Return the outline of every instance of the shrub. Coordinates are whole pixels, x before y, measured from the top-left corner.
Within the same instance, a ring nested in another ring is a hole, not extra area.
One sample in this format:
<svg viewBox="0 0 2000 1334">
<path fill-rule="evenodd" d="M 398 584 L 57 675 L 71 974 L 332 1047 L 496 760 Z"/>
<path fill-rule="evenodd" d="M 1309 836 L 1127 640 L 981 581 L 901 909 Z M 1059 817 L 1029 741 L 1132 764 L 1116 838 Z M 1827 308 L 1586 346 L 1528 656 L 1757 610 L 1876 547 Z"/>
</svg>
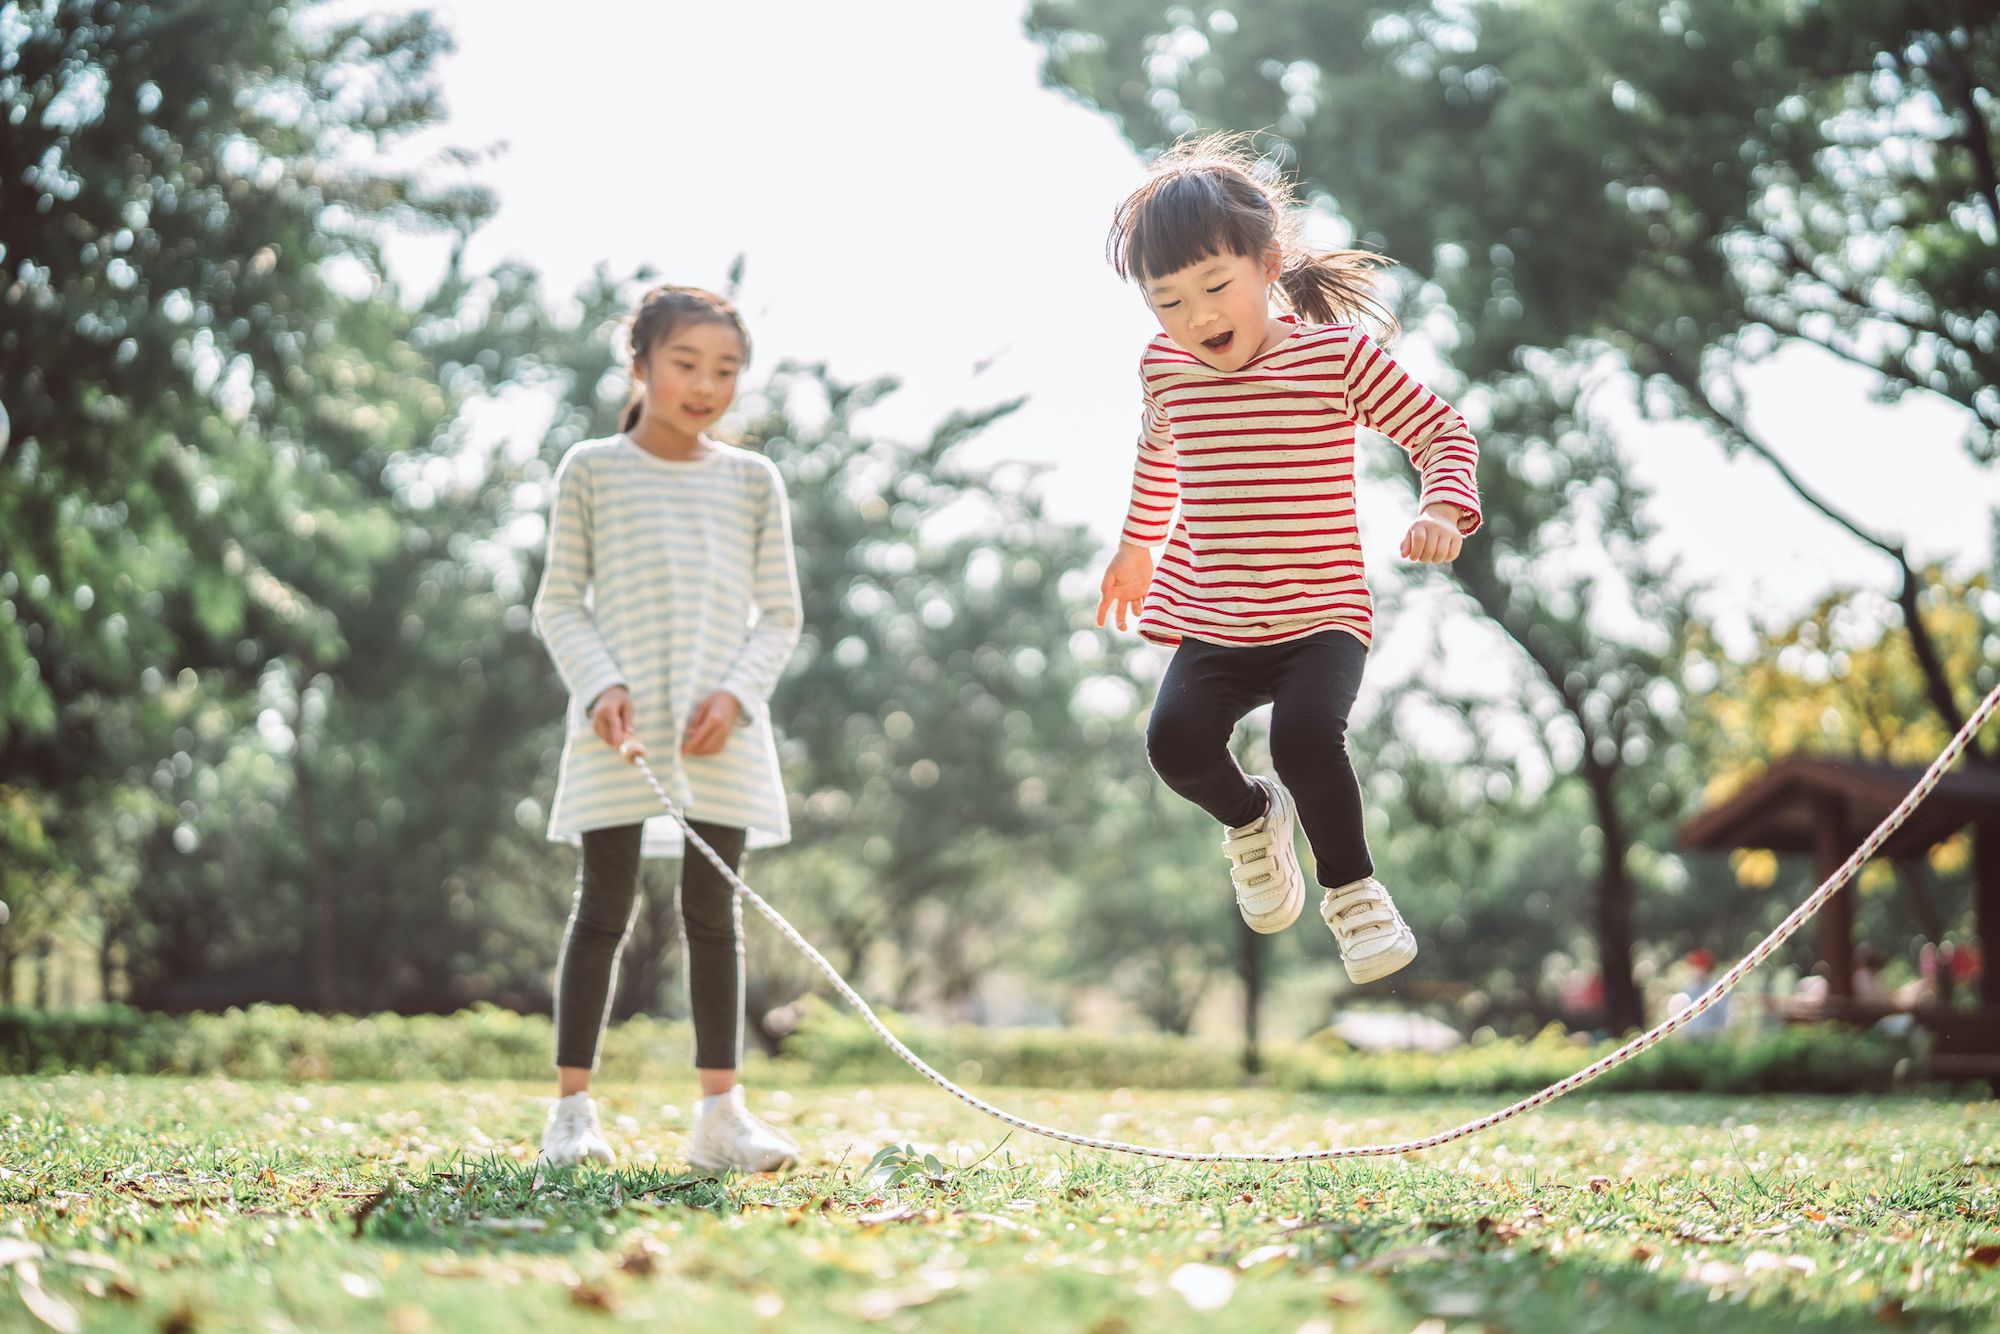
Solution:
<svg viewBox="0 0 2000 1334">
<path fill-rule="evenodd" d="M 551 1019 L 482 1005 L 450 1016 L 326 1016 L 272 1005 L 220 1013 L 168 1017 L 119 1007 L 73 1012 L 0 1011 L 0 1074 L 48 1074 L 71 1071 L 297 1080 L 545 1079 L 552 1073 Z M 1109 1034 L 1056 1029 L 1000 1030 L 963 1026 L 930 1028 L 891 1018 L 890 1025 L 943 1074 L 969 1086 L 1184 1088 L 1235 1086 L 1244 1078 L 1232 1046 L 1160 1034 Z M 1597 1089 L 1751 1093 L 1880 1091 L 1921 1075 L 1921 1053 L 1912 1043 L 1835 1024 L 1702 1039 L 1674 1038 L 1603 1077 Z M 1607 1053 L 1613 1044 L 1584 1045 L 1553 1027 L 1531 1039 L 1495 1039 L 1441 1053 L 1354 1051 L 1338 1041 L 1312 1040 L 1266 1051 L 1267 1079 L 1277 1087 L 1308 1093 L 1510 1095 L 1542 1088 Z M 773 1073 L 793 1082 L 849 1083 L 918 1078 L 858 1017 L 815 1000 L 807 1002 Z M 600 1072 L 607 1078 L 628 1080 L 686 1073 L 693 1048 L 688 1024 L 641 1017 L 613 1026 L 606 1035 Z"/>
</svg>

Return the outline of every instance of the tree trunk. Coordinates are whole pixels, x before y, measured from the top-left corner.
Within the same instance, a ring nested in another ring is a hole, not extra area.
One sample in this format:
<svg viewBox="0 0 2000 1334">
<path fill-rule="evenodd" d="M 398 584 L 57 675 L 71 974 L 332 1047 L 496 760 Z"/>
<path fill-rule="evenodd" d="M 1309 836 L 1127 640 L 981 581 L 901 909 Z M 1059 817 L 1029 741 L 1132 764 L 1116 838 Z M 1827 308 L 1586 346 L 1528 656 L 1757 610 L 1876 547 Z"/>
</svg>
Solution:
<svg viewBox="0 0 2000 1334">
<path fill-rule="evenodd" d="M 316 926 L 309 949 L 316 1004 L 323 1013 L 335 1013 L 339 1007 L 338 946 L 338 921 L 336 892 L 326 873 L 328 863 L 319 822 L 312 776 L 306 754 L 304 703 L 305 682 L 311 678 L 303 670 L 296 698 L 293 768 L 301 834 L 305 855 L 305 877 L 309 898 L 314 907 Z"/>
<path fill-rule="evenodd" d="M 1260 1075 L 1262 1067 L 1259 1040 L 1259 1024 L 1267 940 L 1263 935 L 1254 931 L 1239 918 L 1240 947 L 1240 968 L 1245 987 L 1244 1008 L 1244 1043 L 1242 1057 L 1245 1073 L 1252 1076 Z"/>
<path fill-rule="evenodd" d="M 1602 839 L 1602 858 L 1597 887 L 1597 921 L 1600 970 L 1603 980 L 1607 1027 L 1620 1033 L 1644 1026 L 1643 1004 L 1633 975 L 1633 890 L 1626 864 L 1628 843 L 1617 804 L 1613 768 L 1600 762 L 1594 751 L 1594 739 L 1586 729 L 1583 773 L 1589 788 Z"/>
<path fill-rule="evenodd" d="M 99 943 L 98 960 L 100 1003 L 109 1005 L 116 1000 L 116 968 L 115 957 L 118 934 L 118 921 L 114 915 L 106 913 Z"/>
<path fill-rule="evenodd" d="M 1913 655 L 1925 683 L 1926 697 L 1949 731 L 1957 732 L 1966 721 L 1957 706 L 1952 687 L 1920 609 L 1919 596 L 1923 587 L 1902 546 L 1864 530 L 1859 523 L 1809 488 L 1781 459 L 1774 448 L 1751 432 L 1747 424 L 1711 393 L 1698 372 L 1676 361 L 1671 351 L 1655 340 L 1645 339 L 1641 343 L 1655 354 L 1655 372 L 1667 376 L 1687 394 L 1696 411 L 1729 440 L 1755 454 L 1773 469 L 1779 480 L 1812 509 L 1895 561 L 1900 577 L 1896 600 L 1910 639 Z M 1982 748 L 1974 737 L 1964 753 L 1970 763 L 1992 763 L 1996 753 Z"/>
<path fill-rule="evenodd" d="M 2000 1007 L 2000 819 L 1988 818 L 1976 824 L 1974 836 L 1974 882 L 1976 925 L 1983 964 L 1981 979 L 1980 1001 L 1987 1006 Z"/>
</svg>

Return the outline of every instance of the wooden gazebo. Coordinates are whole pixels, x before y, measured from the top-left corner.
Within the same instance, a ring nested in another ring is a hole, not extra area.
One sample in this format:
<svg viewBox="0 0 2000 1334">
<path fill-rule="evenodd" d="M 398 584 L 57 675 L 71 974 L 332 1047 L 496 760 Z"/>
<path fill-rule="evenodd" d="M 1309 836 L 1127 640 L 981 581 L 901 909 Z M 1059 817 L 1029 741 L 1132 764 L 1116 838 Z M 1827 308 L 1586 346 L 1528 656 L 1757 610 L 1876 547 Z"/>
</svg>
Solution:
<svg viewBox="0 0 2000 1334">
<path fill-rule="evenodd" d="M 1699 813 L 1681 828 L 1683 846 L 1708 850 L 1759 849 L 1812 856 L 1817 879 L 1826 879 L 1912 789 L 1922 769 L 1796 754 L 1777 762 L 1731 797 Z M 1970 825 L 1973 829 L 1976 930 L 1984 960 L 1978 995 L 1970 1009 L 1930 1008 L 1915 1015 L 1934 1034 L 1938 1070 L 1991 1077 L 2000 1093 L 2000 959 L 1994 956 L 2000 937 L 2000 769 L 1974 766 L 1949 773 L 1876 855 L 1896 862 L 1905 888 L 1922 899 L 1924 858 L 1933 847 Z M 1854 1002 L 1853 886 L 1849 884 L 1830 899 L 1818 922 L 1819 953 L 1828 973 L 1829 1013 L 1867 1017 Z"/>
</svg>

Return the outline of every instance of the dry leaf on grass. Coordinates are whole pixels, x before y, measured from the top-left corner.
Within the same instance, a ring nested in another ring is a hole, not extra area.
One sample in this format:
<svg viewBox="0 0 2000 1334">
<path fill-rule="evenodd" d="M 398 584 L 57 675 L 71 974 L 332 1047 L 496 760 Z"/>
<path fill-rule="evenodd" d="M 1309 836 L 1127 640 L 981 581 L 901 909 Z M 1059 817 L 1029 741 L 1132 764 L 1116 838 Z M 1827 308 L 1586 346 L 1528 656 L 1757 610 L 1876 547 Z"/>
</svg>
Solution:
<svg viewBox="0 0 2000 1334">
<path fill-rule="evenodd" d="M 1233 1270 L 1213 1265 L 1191 1263 L 1180 1266 L 1168 1277 L 1167 1286 L 1181 1296 L 1192 1309 L 1203 1312 L 1217 1310 L 1228 1304 L 1233 1296 L 1237 1282 L 1237 1275 Z"/>
<path fill-rule="evenodd" d="M 42 1288 L 37 1265 L 31 1260 L 24 1260 L 15 1265 L 14 1284 L 23 1303 L 35 1318 L 61 1334 L 75 1334 L 81 1323 L 76 1310 L 66 1301 Z"/>
</svg>

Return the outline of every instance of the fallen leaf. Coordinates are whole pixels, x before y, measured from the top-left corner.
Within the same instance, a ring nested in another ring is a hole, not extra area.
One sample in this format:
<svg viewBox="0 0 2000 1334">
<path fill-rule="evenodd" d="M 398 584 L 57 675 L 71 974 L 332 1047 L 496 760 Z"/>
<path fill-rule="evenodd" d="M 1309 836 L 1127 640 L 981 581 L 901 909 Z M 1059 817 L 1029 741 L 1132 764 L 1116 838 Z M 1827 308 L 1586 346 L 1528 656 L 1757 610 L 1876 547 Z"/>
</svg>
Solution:
<svg viewBox="0 0 2000 1334">
<path fill-rule="evenodd" d="M 1445 1254 L 1442 1246 L 1427 1243 L 1420 1245 L 1400 1248 L 1374 1256 L 1361 1267 L 1366 1272 L 1377 1272 L 1396 1268 L 1406 1262 L 1420 1262 L 1438 1258 Z"/>
<path fill-rule="evenodd" d="M 41 1288 L 38 1268 L 32 1260 L 20 1262 L 16 1267 L 14 1284 L 23 1303 L 34 1317 L 61 1334 L 75 1334 L 81 1323 L 77 1312 L 65 1300 Z"/>
<path fill-rule="evenodd" d="M 1247 1271 L 1272 1262 L 1291 1258 L 1297 1255 L 1299 1249 L 1294 1245 L 1268 1244 L 1248 1252 L 1236 1262 L 1236 1268 L 1240 1271 Z"/>
<path fill-rule="evenodd" d="M 615 1298 L 609 1290 L 600 1285 L 580 1283 L 569 1288 L 569 1294 L 572 1304 L 583 1308 L 609 1312 L 615 1310 L 616 1306 Z"/>
<path fill-rule="evenodd" d="M 943 1290 L 932 1288 L 911 1288 L 897 1290 L 879 1289 L 864 1293 L 856 1303 L 857 1314 L 863 1319 L 870 1321 L 885 1321 L 906 1309 L 928 1303 L 943 1295 Z"/>
<path fill-rule="evenodd" d="M 11 1238 L 0 1238 L 0 1270 L 24 1262 L 42 1258 L 44 1251 L 39 1244 Z"/>
<path fill-rule="evenodd" d="M 1039 1229 L 1027 1224 L 995 1214 L 980 1212 L 966 1212 L 956 1216 L 968 1222 L 976 1222 L 1027 1237 L 1037 1237 L 1041 1235 Z"/>
<path fill-rule="evenodd" d="M 1780 1255 L 1765 1251 L 1755 1251 L 1744 1260 L 1744 1273 L 1751 1274 L 1775 1270 L 1790 1270 L 1808 1277 L 1816 1273 L 1816 1263 L 1808 1257 L 1799 1255 Z"/>
<path fill-rule="evenodd" d="M 1970 1263 L 1984 1267 L 2000 1266 L 2000 1243 L 1990 1243 L 1976 1247 L 1966 1256 Z"/>
<path fill-rule="evenodd" d="M 904 1221 L 918 1217 L 918 1210 L 905 1206 L 899 1206 L 878 1212 L 860 1215 L 855 1221 L 865 1227 L 879 1226 L 889 1223 Z"/>
<path fill-rule="evenodd" d="M 1740 1280 L 1744 1275 L 1744 1271 L 1737 1266 L 1721 1260 L 1711 1260 L 1702 1263 L 1695 1268 L 1691 1276 L 1695 1282 L 1711 1287 L 1723 1287 Z"/>
<path fill-rule="evenodd" d="M 1232 1270 L 1212 1265 L 1191 1263 L 1182 1265 L 1168 1277 L 1167 1286 L 1181 1296 L 1192 1309 L 1203 1312 L 1217 1310 L 1229 1303 L 1238 1279 Z"/>
<path fill-rule="evenodd" d="M 1610 1189 L 1613 1184 L 1610 1177 L 1602 1175 L 1593 1175 L 1588 1180 L 1588 1188 L 1592 1194 L 1601 1194 Z"/>
<path fill-rule="evenodd" d="M 351 1217 L 354 1237 L 360 1237 L 370 1216 L 382 1206 L 398 1189 L 398 1180 L 392 1177 L 387 1184 L 380 1189 L 367 1195 L 364 1203 L 353 1211 Z M 342 1194 L 335 1198 L 353 1198 L 352 1194 Z"/>
</svg>

